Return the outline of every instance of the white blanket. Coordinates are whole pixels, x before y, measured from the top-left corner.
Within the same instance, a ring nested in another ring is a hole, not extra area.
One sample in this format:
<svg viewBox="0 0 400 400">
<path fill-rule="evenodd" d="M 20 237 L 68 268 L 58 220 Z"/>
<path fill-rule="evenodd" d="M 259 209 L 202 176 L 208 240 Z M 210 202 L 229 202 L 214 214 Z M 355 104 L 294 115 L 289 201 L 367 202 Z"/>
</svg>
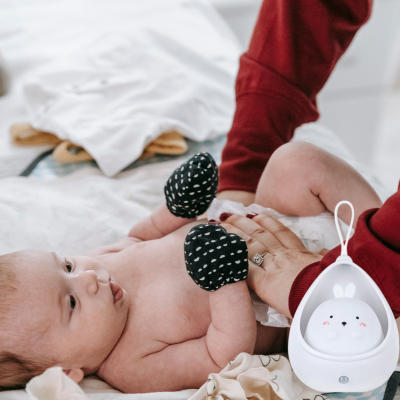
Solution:
<svg viewBox="0 0 400 400">
<path fill-rule="evenodd" d="M 164 132 L 174 130 L 195 141 L 211 139 L 228 131 L 232 120 L 234 109 L 234 84 L 237 71 L 240 47 L 222 19 L 206 0 L 35 0 L 0 0 L 0 46 L 10 66 L 16 86 L 8 97 L 19 96 L 23 91 L 23 104 L 27 112 L 23 119 L 8 122 L 30 122 L 35 128 L 49 132 L 82 146 L 94 157 L 102 170 L 108 176 L 114 175 L 139 157 L 147 144 Z M 8 126 L 1 122 L 3 139 L 6 144 Z M 21 152 L 8 144 L 8 148 L 17 154 Z"/>
</svg>

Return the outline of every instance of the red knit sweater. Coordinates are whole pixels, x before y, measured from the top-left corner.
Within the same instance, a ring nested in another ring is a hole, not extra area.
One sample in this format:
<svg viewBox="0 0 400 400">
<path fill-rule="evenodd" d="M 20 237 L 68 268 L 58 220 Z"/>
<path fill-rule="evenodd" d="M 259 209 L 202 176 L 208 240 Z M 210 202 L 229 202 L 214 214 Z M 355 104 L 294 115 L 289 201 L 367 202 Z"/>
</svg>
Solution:
<svg viewBox="0 0 400 400">
<path fill-rule="evenodd" d="M 219 191 L 230 190 L 240 190 L 255 192 L 261 174 L 273 151 L 291 139 L 295 129 L 303 123 L 315 121 L 319 115 L 316 106 L 316 96 L 327 80 L 339 58 L 347 48 L 360 26 L 368 20 L 371 10 L 372 0 L 264 0 L 248 51 L 241 58 L 236 84 L 236 110 L 232 127 L 228 135 L 228 140 L 222 155 L 222 163 L 220 167 L 220 176 Z"/>
<path fill-rule="evenodd" d="M 302 124 L 317 120 L 316 96 L 327 80 L 339 58 L 347 48 L 357 31 L 369 18 L 373 0 L 338 0 L 334 1 L 318 0 L 264 0 L 249 49 L 240 59 L 240 67 L 236 84 L 236 98 L 237 106 L 232 127 L 228 135 L 228 140 L 222 155 L 219 190 L 240 190 L 255 192 L 260 176 L 273 151 L 291 139 L 295 129 Z M 400 190 L 378 210 L 367 210 L 359 219 L 355 233 L 348 245 L 348 253 L 355 263 L 365 270 L 381 289 L 396 317 L 400 316 Z M 320 262 L 309 265 L 295 278 L 289 297 L 289 308 L 293 316 L 302 298 L 316 277 L 340 255 L 340 246 L 328 253 Z"/>
</svg>

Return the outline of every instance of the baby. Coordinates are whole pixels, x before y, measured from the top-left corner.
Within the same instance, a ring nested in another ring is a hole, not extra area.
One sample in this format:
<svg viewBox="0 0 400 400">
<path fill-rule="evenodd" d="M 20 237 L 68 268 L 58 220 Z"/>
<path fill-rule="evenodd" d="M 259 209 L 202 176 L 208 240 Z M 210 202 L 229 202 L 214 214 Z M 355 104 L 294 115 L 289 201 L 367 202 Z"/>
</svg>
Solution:
<svg viewBox="0 0 400 400">
<path fill-rule="evenodd" d="M 261 354 L 285 351 L 287 330 L 263 326 L 256 322 L 248 289 L 246 285 L 247 268 L 243 268 L 241 277 L 210 287 L 194 276 L 195 259 L 188 249 L 191 229 L 207 221 L 182 218 L 171 213 L 178 214 L 185 206 L 177 207 L 172 195 L 179 196 L 170 183 L 179 184 L 178 168 L 165 187 L 167 204 L 134 226 L 127 237 L 112 245 L 92 250 L 87 256 L 60 257 L 53 253 L 28 250 L 0 256 L 0 386 L 4 389 L 21 388 L 34 376 L 53 366 L 61 365 L 65 373 L 77 383 L 86 375 L 94 374 L 123 392 L 173 391 L 201 387 L 210 373 L 218 372 L 240 352 Z M 256 195 L 256 202 L 265 207 L 271 207 L 283 214 L 305 216 L 319 214 L 327 209 L 332 211 L 339 200 L 345 199 L 353 202 L 357 218 L 365 209 L 381 206 L 378 196 L 362 177 L 342 160 L 312 145 L 304 143 L 292 143 L 279 148 L 271 158 L 261 178 Z M 231 232 L 228 239 L 238 239 L 238 245 L 229 248 L 243 251 L 237 260 L 248 265 L 246 247 L 241 239 Z M 210 224 L 203 225 L 205 230 L 221 236 L 224 225 Z M 203 206 L 194 201 L 188 211 L 195 209 L 193 217 L 208 208 L 209 197 Z M 228 254 L 226 248 L 212 244 L 217 256 Z M 211 181 L 200 190 L 215 191 L 215 183 Z M 190 180 L 190 161 L 186 164 L 185 179 Z M 341 218 L 348 223 L 349 217 L 343 207 Z"/>
</svg>

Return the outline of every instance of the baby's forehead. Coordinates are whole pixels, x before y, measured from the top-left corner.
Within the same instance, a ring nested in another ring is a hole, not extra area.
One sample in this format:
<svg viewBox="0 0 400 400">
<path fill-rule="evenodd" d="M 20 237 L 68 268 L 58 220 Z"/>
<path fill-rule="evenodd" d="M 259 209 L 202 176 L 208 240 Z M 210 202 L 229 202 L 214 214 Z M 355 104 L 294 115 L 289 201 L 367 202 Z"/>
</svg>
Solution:
<svg viewBox="0 0 400 400">
<path fill-rule="evenodd" d="M 33 250 L 27 250 L 17 256 L 13 266 L 16 274 L 18 290 L 23 291 L 25 290 L 30 293 L 40 288 L 42 292 L 52 292 L 57 285 L 57 277 L 61 267 L 61 259 L 59 259 L 55 253 Z M 22 292 L 23 297 L 25 297 L 29 294 L 24 295 Z"/>
<path fill-rule="evenodd" d="M 39 343 L 39 338 L 43 339 L 46 333 L 47 341 L 54 325 L 54 318 L 57 313 L 57 303 L 56 301 L 59 288 L 57 286 L 57 280 L 52 277 L 50 264 L 54 264 L 56 260 L 51 253 L 34 250 L 25 250 L 14 255 L 15 269 L 16 274 L 15 291 L 12 297 L 12 306 L 8 316 L 6 326 L 10 325 L 15 341 L 27 341 L 30 343 Z M 45 267 L 47 264 L 49 268 Z"/>
<path fill-rule="evenodd" d="M 28 268 L 37 265 L 52 265 L 59 262 L 57 255 L 53 252 L 48 252 L 40 250 L 34 250 L 28 249 L 30 250 L 24 250 L 20 252 L 15 253 L 14 263 L 20 266 Z"/>
</svg>

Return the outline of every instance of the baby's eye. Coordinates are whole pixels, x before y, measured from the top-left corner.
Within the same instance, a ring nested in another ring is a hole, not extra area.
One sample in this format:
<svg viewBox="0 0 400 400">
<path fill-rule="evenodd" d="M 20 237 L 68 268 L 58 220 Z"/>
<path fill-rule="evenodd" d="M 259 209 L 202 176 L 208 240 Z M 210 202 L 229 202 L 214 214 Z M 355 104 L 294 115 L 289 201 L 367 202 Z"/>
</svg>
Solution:
<svg viewBox="0 0 400 400">
<path fill-rule="evenodd" d="M 71 309 L 74 309 L 76 304 L 76 302 L 73 296 L 70 296 L 70 301 Z"/>
<path fill-rule="evenodd" d="M 72 264 L 68 262 L 66 262 L 66 268 L 69 274 L 70 273 L 72 272 Z"/>
</svg>

